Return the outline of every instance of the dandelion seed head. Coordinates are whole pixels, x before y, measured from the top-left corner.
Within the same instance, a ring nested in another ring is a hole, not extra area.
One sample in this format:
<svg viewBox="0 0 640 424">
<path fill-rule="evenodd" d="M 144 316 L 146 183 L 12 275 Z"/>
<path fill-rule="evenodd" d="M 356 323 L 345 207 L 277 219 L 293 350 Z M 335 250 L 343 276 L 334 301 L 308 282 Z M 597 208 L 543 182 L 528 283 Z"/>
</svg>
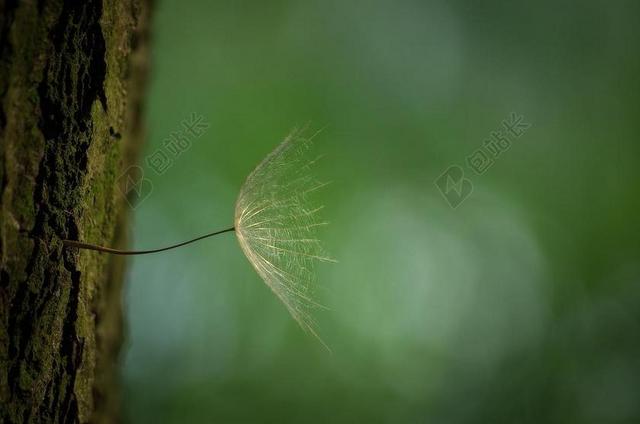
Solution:
<svg viewBox="0 0 640 424">
<path fill-rule="evenodd" d="M 316 282 L 315 266 L 318 262 L 333 261 L 325 252 L 317 236 L 318 227 L 328 224 L 319 219 L 320 207 L 311 206 L 310 198 L 312 194 L 327 184 L 317 181 L 311 174 L 311 168 L 318 158 L 310 160 L 305 156 L 314 137 L 304 138 L 301 130 L 294 130 L 280 145 L 261 162 L 247 178 L 240 191 L 235 208 L 235 229 L 240 246 L 255 270 L 285 306 L 291 315 L 303 329 L 318 337 L 311 311 L 322 306 L 313 301 Z"/>
</svg>

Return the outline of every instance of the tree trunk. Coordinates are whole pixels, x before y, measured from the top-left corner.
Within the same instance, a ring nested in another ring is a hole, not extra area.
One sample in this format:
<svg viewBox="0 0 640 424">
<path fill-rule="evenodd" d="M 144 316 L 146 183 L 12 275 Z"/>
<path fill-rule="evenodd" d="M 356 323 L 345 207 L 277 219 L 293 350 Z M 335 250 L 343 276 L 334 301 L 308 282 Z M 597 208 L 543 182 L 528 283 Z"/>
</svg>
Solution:
<svg viewBox="0 0 640 424">
<path fill-rule="evenodd" d="M 118 422 L 117 360 L 122 338 L 121 289 L 124 264 L 120 258 L 62 247 L 62 238 L 122 247 L 125 243 L 127 199 L 122 193 L 137 195 L 134 163 L 142 139 L 141 102 L 146 70 L 148 0 L 0 0 L 0 395 L 0 422 Z"/>
</svg>

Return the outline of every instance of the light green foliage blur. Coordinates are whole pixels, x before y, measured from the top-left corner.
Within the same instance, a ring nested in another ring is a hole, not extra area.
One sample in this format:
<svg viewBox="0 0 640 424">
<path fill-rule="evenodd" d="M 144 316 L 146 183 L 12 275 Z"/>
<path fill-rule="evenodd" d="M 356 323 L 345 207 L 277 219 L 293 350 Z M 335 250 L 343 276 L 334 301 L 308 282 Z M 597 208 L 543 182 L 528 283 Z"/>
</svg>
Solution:
<svg viewBox="0 0 640 424">
<path fill-rule="evenodd" d="M 327 154 L 315 171 L 318 179 L 333 183 L 321 192 L 324 218 L 332 223 L 321 232 L 325 247 L 340 263 L 319 266 L 317 300 L 331 309 L 316 313 L 320 334 L 334 354 L 303 332 L 247 262 L 233 234 L 226 234 L 174 251 L 131 259 L 126 292 L 128 330 L 123 369 L 125 411 L 128 422 L 457 423 L 624 423 L 640 421 L 640 172 L 639 161 L 640 9 L 638 2 L 368 1 L 163 1 L 157 1 L 154 28 L 153 70 L 148 101 L 148 142 L 144 154 L 150 158 L 193 112 L 208 122 L 208 129 L 177 154 L 162 174 L 142 163 L 154 190 L 136 207 L 131 226 L 135 248 L 162 246 L 232 225 L 235 199 L 246 175 L 296 126 L 326 127 L 316 138 L 315 152 Z M 475 174 L 466 161 L 514 111 L 532 125 L 481 175 Z M 433 182 L 452 165 L 461 166 L 474 191 L 453 210 Z"/>
</svg>

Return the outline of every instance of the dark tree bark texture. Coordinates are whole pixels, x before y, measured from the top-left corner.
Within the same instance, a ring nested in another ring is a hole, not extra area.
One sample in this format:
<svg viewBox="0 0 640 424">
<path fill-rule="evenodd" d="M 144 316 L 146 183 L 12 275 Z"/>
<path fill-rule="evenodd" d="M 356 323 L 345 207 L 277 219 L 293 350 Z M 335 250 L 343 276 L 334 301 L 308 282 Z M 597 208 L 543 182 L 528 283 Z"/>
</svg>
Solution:
<svg viewBox="0 0 640 424">
<path fill-rule="evenodd" d="M 122 338 L 121 288 L 124 263 L 120 258 L 63 247 L 61 241 L 65 238 L 121 247 L 125 244 L 127 200 L 124 195 L 131 180 L 121 177 L 135 160 L 143 134 L 140 115 L 143 83 L 146 73 L 148 6 L 146 0 L 0 0 L 0 423 L 47 422 L 118 422 L 119 398 L 117 386 L 118 354 Z"/>
</svg>

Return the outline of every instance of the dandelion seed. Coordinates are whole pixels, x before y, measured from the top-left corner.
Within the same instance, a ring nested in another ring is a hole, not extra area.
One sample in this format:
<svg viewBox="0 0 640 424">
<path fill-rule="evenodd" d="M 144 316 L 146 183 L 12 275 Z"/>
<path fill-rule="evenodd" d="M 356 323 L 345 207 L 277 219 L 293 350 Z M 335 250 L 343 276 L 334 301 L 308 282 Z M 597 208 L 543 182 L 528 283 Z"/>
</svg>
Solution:
<svg viewBox="0 0 640 424">
<path fill-rule="evenodd" d="M 235 229 L 240 246 L 255 270 L 285 306 L 302 328 L 316 336 L 315 325 L 309 311 L 320 306 L 312 300 L 315 283 L 314 267 L 317 262 L 334 261 L 325 252 L 315 233 L 319 223 L 315 215 L 321 208 L 309 208 L 308 195 L 327 184 L 315 180 L 308 172 L 314 161 L 305 161 L 305 155 L 313 137 L 305 138 L 300 131 L 296 130 L 286 138 L 282 144 L 263 160 L 247 178 L 238 196 L 235 212 Z"/>
<path fill-rule="evenodd" d="M 242 251 L 258 274 L 283 304 L 291 315 L 303 329 L 321 340 L 316 331 L 316 325 L 310 311 L 323 307 L 313 300 L 316 281 L 315 265 L 320 262 L 335 262 L 324 250 L 316 234 L 318 229 L 328 223 L 318 220 L 318 212 L 323 208 L 310 206 L 310 195 L 328 184 L 314 180 L 309 171 L 319 158 L 308 160 L 306 156 L 315 135 L 307 138 L 303 136 L 303 130 L 295 130 L 251 172 L 241 188 L 235 207 L 234 227 L 204 235 L 181 243 L 158 249 L 138 251 L 124 251 L 71 240 L 63 240 L 63 245 L 119 255 L 134 255 L 160 252 L 183 246 L 205 238 L 228 232 L 235 231 Z"/>
</svg>

